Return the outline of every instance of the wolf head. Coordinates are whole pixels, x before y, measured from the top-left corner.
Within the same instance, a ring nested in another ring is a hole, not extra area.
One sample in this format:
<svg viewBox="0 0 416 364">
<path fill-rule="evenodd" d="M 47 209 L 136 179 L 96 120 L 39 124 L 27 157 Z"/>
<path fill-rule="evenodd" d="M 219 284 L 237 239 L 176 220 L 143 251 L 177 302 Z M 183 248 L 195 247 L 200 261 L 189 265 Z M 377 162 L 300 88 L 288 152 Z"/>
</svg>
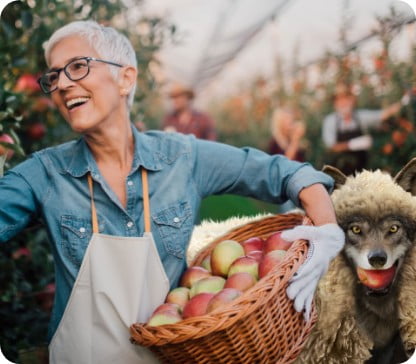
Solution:
<svg viewBox="0 0 416 364">
<path fill-rule="evenodd" d="M 364 171 L 353 176 L 346 176 L 334 167 L 325 166 L 323 170 L 335 179 L 335 189 L 331 196 L 339 223 L 346 235 L 346 242 L 343 253 L 357 276 L 359 283 L 367 294 L 379 296 L 388 294 L 395 285 L 398 279 L 401 266 L 409 249 L 415 245 L 416 227 L 416 158 L 411 161 L 393 178 L 389 175 L 378 170 L 374 171 Z"/>
</svg>

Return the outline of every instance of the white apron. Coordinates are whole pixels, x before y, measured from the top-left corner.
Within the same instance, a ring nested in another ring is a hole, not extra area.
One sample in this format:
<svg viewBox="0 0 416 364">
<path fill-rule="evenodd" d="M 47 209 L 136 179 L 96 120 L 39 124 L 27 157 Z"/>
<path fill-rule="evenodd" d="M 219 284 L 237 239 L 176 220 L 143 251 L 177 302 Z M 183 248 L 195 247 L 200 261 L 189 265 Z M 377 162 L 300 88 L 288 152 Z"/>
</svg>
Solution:
<svg viewBox="0 0 416 364">
<path fill-rule="evenodd" d="M 91 176 L 88 177 L 91 199 L 93 234 L 88 246 L 62 318 L 49 346 L 50 364 L 146 364 L 159 363 L 154 355 L 147 349 L 130 343 L 129 326 L 136 322 L 146 322 L 156 307 L 164 301 L 169 289 L 169 282 L 158 254 L 150 229 L 150 212 L 146 169 L 142 169 L 143 196 L 145 227 L 144 237 L 123 237 L 111 236 L 98 233 L 98 221 L 93 196 L 93 185 Z"/>
</svg>

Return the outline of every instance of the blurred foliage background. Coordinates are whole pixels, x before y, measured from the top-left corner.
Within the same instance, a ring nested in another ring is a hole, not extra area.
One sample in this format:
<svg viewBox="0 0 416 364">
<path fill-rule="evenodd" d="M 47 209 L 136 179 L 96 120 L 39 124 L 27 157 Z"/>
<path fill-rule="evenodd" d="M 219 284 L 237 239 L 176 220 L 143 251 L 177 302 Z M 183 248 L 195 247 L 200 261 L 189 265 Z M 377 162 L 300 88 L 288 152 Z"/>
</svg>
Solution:
<svg viewBox="0 0 416 364">
<path fill-rule="evenodd" d="M 319 169 L 325 164 L 328 159 L 321 137 L 322 121 L 327 114 L 333 111 L 332 98 L 337 84 L 342 83 L 348 84 L 357 98 L 357 108 L 380 109 L 400 100 L 406 91 L 411 95 L 411 103 L 403 108 L 399 114 L 384 124 L 382 128 L 373 132 L 374 139 L 368 168 L 375 169 L 379 168 L 395 174 L 406 163 L 416 155 L 415 113 L 416 101 L 416 49 L 413 44 L 412 54 L 407 60 L 399 60 L 392 50 L 392 41 L 401 30 L 414 33 L 415 25 L 414 20 L 408 22 L 391 8 L 389 15 L 376 17 L 376 27 L 370 30 L 368 39 L 379 45 L 379 50 L 370 57 L 363 57 L 360 47 L 363 43 L 352 46 L 346 41 L 351 24 L 344 24 L 339 31 L 339 48 L 341 52 L 336 54 L 328 52 L 315 62 L 305 66 L 298 65 L 296 52 L 292 57 L 290 71 L 282 71 L 285 65 L 282 59 L 277 57 L 274 76 L 266 79 L 260 75 L 237 93 L 210 105 L 210 110 L 216 120 L 220 140 L 239 146 L 251 145 L 267 151 L 271 137 L 270 130 L 270 121 L 273 110 L 286 105 L 295 107 L 300 113 L 307 126 L 306 137 L 306 159 Z"/>
<path fill-rule="evenodd" d="M 127 35 L 136 49 L 140 71 L 132 118 L 139 128 L 159 129 L 164 111 L 161 88 L 153 76 L 152 67 L 157 65 L 156 53 L 167 40 L 176 41 L 177 27 L 160 18 L 141 18 L 138 23 L 132 23 L 125 1 L 117 0 L 58 0 L 53 2 L 44 0 L 28 0 L 11 3 L 4 11 L 0 23 L 0 93 L 0 173 L 14 166 L 34 151 L 61 143 L 76 137 L 55 109 L 49 98 L 41 93 L 36 80 L 41 72 L 46 69 L 42 46 L 55 29 L 73 20 L 90 18 L 115 27 Z M 326 162 L 326 156 L 321 140 L 321 127 L 324 116 L 332 111 L 331 96 L 338 81 L 348 82 L 356 93 L 359 107 L 378 108 L 399 100 L 406 89 L 416 95 L 415 79 L 416 48 L 409 60 L 398 62 L 389 50 L 395 33 L 390 26 L 398 21 L 393 11 L 388 17 L 378 18 L 378 28 L 374 30 L 380 44 L 380 51 L 372 58 L 372 68 L 367 66 L 357 49 L 347 49 L 341 54 L 324 54 L 319 62 L 310 67 L 298 67 L 294 59 L 293 71 L 289 76 L 282 71 L 281 60 L 277 59 L 275 74 L 270 78 L 257 77 L 240 92 L 216 101 L 210 105 L 209 111 L 216 119 L 219 141 L 238 146 L 250 145 L 267 151 L 271 136 L 269 126 L 273 109 L 289 102 L 299 108 L 307 125 L 307 159 L 318 169 Z M 0 249 L 0 344 L 3 352 L 9 360 L 24 363 L 43 362 L 42 352 L 35 348 L 45 346 L 47 326 L 54 293 L 53 263 L 45 230 L 36 222 Z M 413 96 L 411 103 L 375 133 L 375 142 L 369 168 L 380 168 L 395 173 L 416 153 L 415 115 L 416 100 Z M 205 200 L 201 210 L 201 218 L 223 219 L 232 215 L 251 215 L 261 212 L 278 212 L 278 207 L 250 199 L 231 196 L 214 196 Z M 314 83 L 310 81 L 312 71 L 319 81 Z M 343 38 L 344 29 L 340 29 L 340 43 Z"/>
</svg>

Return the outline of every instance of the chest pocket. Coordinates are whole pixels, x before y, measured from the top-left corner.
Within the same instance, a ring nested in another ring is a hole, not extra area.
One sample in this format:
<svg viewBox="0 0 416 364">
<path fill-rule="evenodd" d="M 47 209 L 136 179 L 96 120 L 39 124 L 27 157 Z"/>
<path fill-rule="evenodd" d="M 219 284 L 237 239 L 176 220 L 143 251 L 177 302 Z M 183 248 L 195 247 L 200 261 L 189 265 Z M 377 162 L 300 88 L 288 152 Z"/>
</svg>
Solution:
<svg viewBox="0 0 416 364">
<path fill-rule="evenodd" d="M 192 218 L 192 211 L 188 202 L 180 202 L 152 215 L 152 217 L 165 248 L 168 253 L 184 260 L 186 246 L 191 234 L 193 225 Z"/>
<path fill-rule="evenodd" d="M 61 243 L 61 247 L 64 255 L 78 268 L 80 267 L 87 247 L 92 235 L 91 220 L 79 218 L 72 215 L 63 215 L 61 218 L 61 234 L 62 238 Z M 99 229 L 100 231 L 104 230 L 100 223 Z"/>
</svg>

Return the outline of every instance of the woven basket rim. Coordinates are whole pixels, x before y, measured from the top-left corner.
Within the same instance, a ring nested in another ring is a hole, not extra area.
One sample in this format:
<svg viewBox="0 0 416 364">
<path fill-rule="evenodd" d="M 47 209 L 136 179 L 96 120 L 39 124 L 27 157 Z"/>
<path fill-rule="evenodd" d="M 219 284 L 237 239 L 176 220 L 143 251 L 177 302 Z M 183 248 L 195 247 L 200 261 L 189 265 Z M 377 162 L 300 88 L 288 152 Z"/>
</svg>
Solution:
<svg viewBox="0 0 416 364">
<path fill-rule="evenodd" d="M 262 278 L 252 287 L 246 291 L 239 297 L 218 309 L 208 314 L 184 319 L 175 324 L 168 324 L 160 326 L 149 326 L 145 323 L 134 323 L 130 328 L 132 336 L 132 341 L 144 346 L 161 346 L 167 344 L 175 344 L 183 342 L 190 339 L 196 339 L 207 335 L 213 332 L 226 329 L 245 317 L 262 306 L 267 304 L 281 288 L 281 286 L 286 284 L 296 270 L 303 262 L 306 254 L 307 246 L 307 242 L 303 240 L 296 240 L 289 249 L 284 259 L 269 272 L 266 276 Z M 206 248 L 213 246 L 220 241 L 224 240 L 229 236 L 249 226 L 275 219 L 279 216 L 284 216 L 288 219 L 295 216 L 302 224 L 311 225 L 310 220 L 304 215 L 297 213 L 292 214 L 286 214 L 267 216 L 261 219 L 257 219 L 248 223 L 230 230 L 213 240 Z M 306 322 L 304 329 L 307 333 L 311 330 L 317 319 L 317 312 L 313 304 L 310 320 Z M 238 313 L 227 317 L 227 321 L 219 329 L 216 325 L 224 316 L 229 315 L 230 311 L 238 311 Z M 189 266 L 194 266 L 201 258 L 205 254 L 207 249 L 202 249 Z M 267 297 L 260 297 L 254 294 L 262 289 L 268 291 Z M 256 304 L 247 305 L 247 299 L 250 297 L 255 297 Z M 201 329 L 191 336 L 187 336 L 186 333 L 195 328 Z M 297 258 L 297 263 L 293 265 L 291 270 L 286 268 Z"/>
</svg>

